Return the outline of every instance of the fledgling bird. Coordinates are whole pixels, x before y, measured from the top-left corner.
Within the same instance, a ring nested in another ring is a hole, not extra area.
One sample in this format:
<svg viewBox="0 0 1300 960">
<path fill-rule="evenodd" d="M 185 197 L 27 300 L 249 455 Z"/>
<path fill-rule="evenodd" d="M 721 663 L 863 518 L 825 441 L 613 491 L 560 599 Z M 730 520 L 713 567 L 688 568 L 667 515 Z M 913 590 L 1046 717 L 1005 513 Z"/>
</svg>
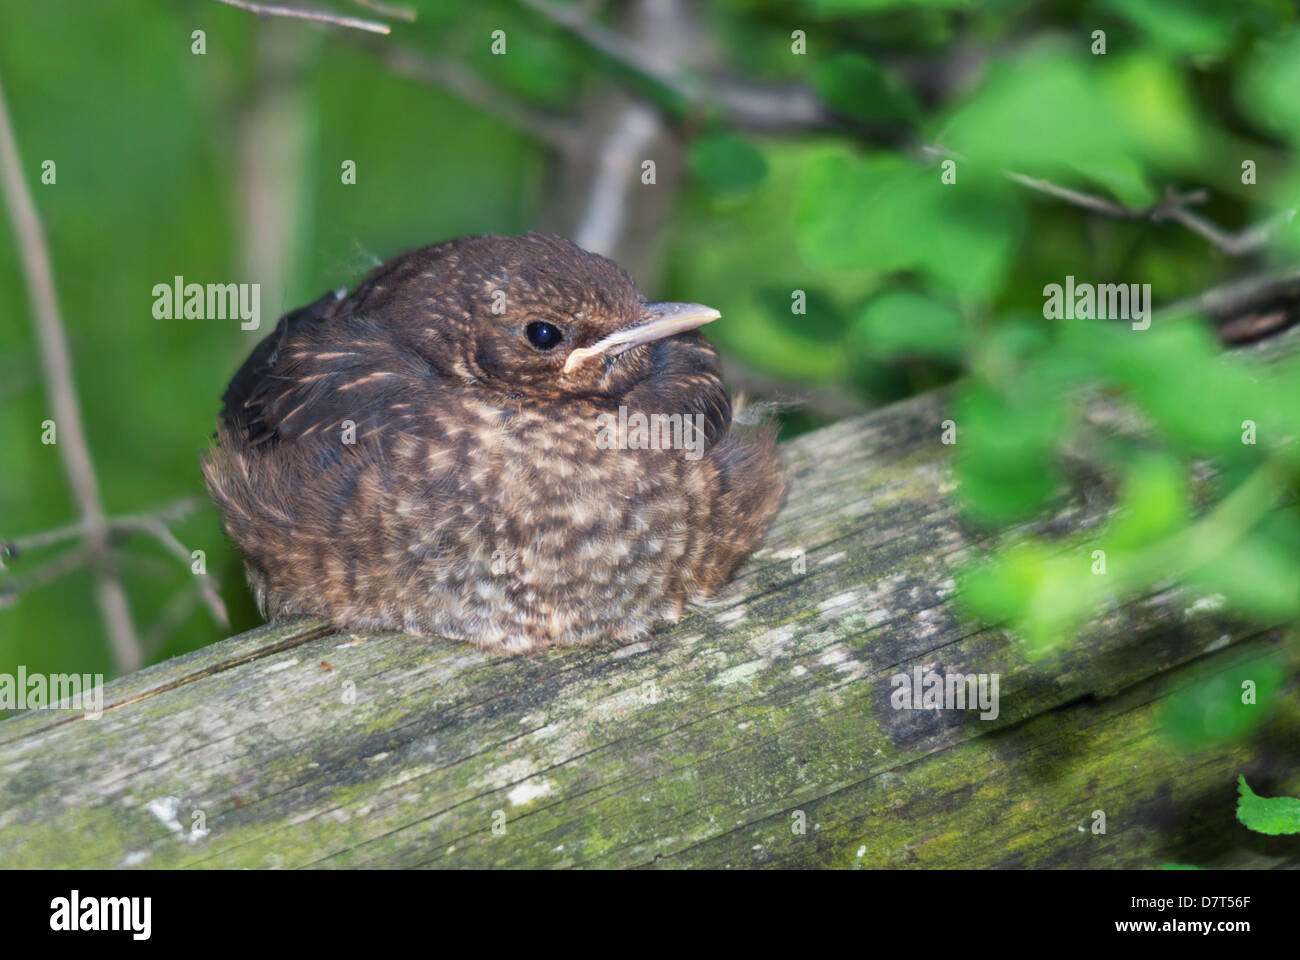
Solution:
<svg viewBox="0 0 1300 960">
<path fill-rule="evenodd" d="M 556 236 L 468 236 L 400 255 L 372 272 L 351 294 L 333 293 L 286 315 L 252 353 L 228 385 L 214 447 L 203 458 L 203 473 L 265 617 L 317 614 L 340 626 L 467 640 L 489 651 L 516 654 L 557 646 L 629 641 L 714 594 L 759 541 L 784 494 L 772 428 L 732 430 L 732 412 L 714 349 L 696 330 L 720 314 L 699 304 L 645 303 L 632 279 L 615 264 Z M 694 454 L 662 442 L 609 442 L 621 412 L 625 424 L 654 415 L 704 427 Z"/>
</svg>

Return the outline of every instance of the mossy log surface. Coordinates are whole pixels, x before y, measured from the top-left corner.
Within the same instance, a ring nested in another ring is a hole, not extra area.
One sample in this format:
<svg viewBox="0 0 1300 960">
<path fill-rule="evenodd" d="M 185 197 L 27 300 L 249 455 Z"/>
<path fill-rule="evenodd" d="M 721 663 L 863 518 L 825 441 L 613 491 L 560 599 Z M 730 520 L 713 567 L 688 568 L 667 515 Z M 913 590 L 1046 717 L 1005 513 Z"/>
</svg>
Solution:
<svg viewBox="0 0 1300 960">
<path fill-rule="evenodd" d="M 784 446 L 792 496 L 767 539 L 718 604 L 629 647 L 559 651 L 525 659 L 494 659 L 468 646 L 395 635 L 356 635 L 308 620 L 271 625 L 121 678 L 107 686 L 102 718 L 67 711 L 33 711 L 0 724 L 0 863 L 10 867 L 750 867 L 1154 867 L 1169 861 L 1225 866 L 1298 866 L 1300 841 L 1252 836 L 1232 818 L 1238 773 L 1296 790 L 1300 772 L 1277 769 L 1300 720 L 1293 685 L 1266 733 L 1245 744 L 1182 754 L 1163 739 L 1158 718 L 1165 698 L 1189 677 L 1221 671 L 1280 643 L 1279 634 L 1229 621 L 1174 589 L 1117 607 L 1088 625 L 1062 658 L 1031 663 L 1007 633 L 964 620 L 953 601 L 953 566 L 979 543 L 951 505 L 950 448 L 939 442 L 948 397 L 937 392 L 806 435 Z M 894 710 L 889 677 L 913 668 L 1000 675 L 1000 717 L 982 721 L 974 711 Z M 1106 501 L 1082 479 L 1053 524 L 1077 530 L 1105 516 Z M 1126 415 L 1102 403 L 1093 419 L 1113 427 Z M 1091 832 L 1095 809 L 1106 814 L 1106 834 Z"/>
</svg>

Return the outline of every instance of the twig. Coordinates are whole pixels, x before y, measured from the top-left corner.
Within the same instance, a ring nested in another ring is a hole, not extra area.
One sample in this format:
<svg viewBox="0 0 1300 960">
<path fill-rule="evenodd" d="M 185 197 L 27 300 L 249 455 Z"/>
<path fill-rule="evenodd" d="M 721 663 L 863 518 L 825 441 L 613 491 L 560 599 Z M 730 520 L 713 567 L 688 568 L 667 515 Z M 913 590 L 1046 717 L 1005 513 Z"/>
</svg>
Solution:
<svg viewBox="0 0 1300 960">
<path fill-rule="evenodd" d="M 142 529 L 151 536 L 181 562 L 183 566 L 190 567 L 193 559 L 190 552 L 171 532 L 166 525 L 155 519 L 145 520 Z M 199 591 L 213 618 L 224 629 L 229 626 L 229 618 L 214 581 L 205 571 L 197 575 Z"/>
<path fill-rule="evenodd" d="M 77 549 L 68 551 L 39 567 L 24 577 L 0 585 L 0 608 L 11 606 L 21 595 L 43 587 L 92 563 L 97 559 L 97 553 L 86 544 Z"/>
<path fill-rule="evenodd" d="M 814 128 L 828 125 L 831 115 L 812 92 L 802 87 L 765 87 L 724 80 L 706 84 L 682 72 L 673 60 L 591 20 L 581 5 L 562 5 L 546 0 L 516 0 L 522 5 L 610 59 L 653 81 L 696 108 L 715 108 L 723 110 L 732 126 L 750 129 L 779 130 Z"/>
<path fill-rule="evenodd" d="M 1003 171 L 1006 177 L 1032 190 L 1061 199 L 1083 208 L 1118 218 L 1156 222 L 1171 220 L 1200 235 L 1221 251 L 1232 256 L 1240 256 L 1253 251 L 1267 243 L 1273 231 L 1295 214 L 1294 210 L 1276 215 L 1259 224 L 1235 233 L 1228 232 L 1188 209 L 1189 204 L 1204 202 L 1209 196 L 1203 189 L 1181 195 L 1169 187 L 1164 200 L 1145 208 L 1131 208 L 1102 198 L 1063 187 L 1045 180 L 1010 171 Z"/>
<path fill-rule="evenodd" d="M 1258 309 L 1279 298 L 1291 299 L 1300 305 L 1300 267 L 1290 266 L 1282 269 L 1237 279 L 1168 305 L 1161 310 L 1171 316 L 1176 316 L 1197 313 L 1209 313 L 1221 320 L 1227 320 Z"/>
<path fill-rule="evenodd" d="M 1295 324 L 1300 318 L 1300 268 L 1291 267 L 1237 279 L 1168 305 L 1157 312 L 1156 317 L 1178 318 L 1193 315 L 1208 315 L 1217 325 L 1222 342 L 1235 345 L 1248 344 L 1270 337 Z"/>
<path fill-rule="evenodd" d="M 1206 202 L 1208 194 L 1203 188 L 1182 194 L 1167 186 L 1164 200 L 1145 208 L 1133 208 L 1102 197 L 1059 185 L 1045 179 L 1033 177 L 1014 171 L 1003 170 L 1005 177 L 1033 191 L 1062 200 L 1084 209 L 1121 219 L 1144 220 L 1156 223 L 1171 220 L 1200 235 L 1221 251 L 1232 256 L 1240 256 L 1253 251 L 1267 243 L 1273 232 L 1281 223 L 1290 221 L 1296 214 L 1296 210 L 1283 211 L 1258 224 L 1233 233 L 1224 230 L 1212 222 L 1188 209 L 1188 205 Z M 962 155 L 938 146 L 928 145 L 921 148 L 925 155 L 964 160 Z"/>
<path fill-rule="evenodd" d="M 1165 217 L 1179 223 L 1206 239 L 1219 249 L 1232 256 L 1243 255 L 1265 245 L 1279 226 L 1296 215 L 1295 209 L 1277 214 L 1261 223 L 1234 233 L 1226 232 L 1211 222 L 1191 211 L 1175 205 L 1163 213 Z"/>
<path fill-rule="evenodd" d="M 470 104 L 495 115 L 511 126 L 541 141 L 566 154 L 578 147 L 577 129 L 567 120 L 535 110 L 504 95 L 469 69 L 452 60 L 435 59 L 409 47 L 393 46 L 376 47 L 366 44 L 395 73 L 423 84 L 439 87 Z"/>
<path fill-rule="evenodd" d="M 104 528 L 105 516 L 79 408 L 70 358 L 59 309 L 44 230 L 26 185 L 2 86 L 0 86 L 0 169 L 7 206 L 34 315 L 44 375 L 60 436 L 57 446 L 83 522 L 89 527 L 88 544 L 96 553 L 95 594 L 119 668 L 126 673 L 139 667 L 142 656 L 125 591 L 106 552 L 107 532 Z"/>
<path fill-rule="evenodd" d="M 167 524 L 181 520 L 199 508 L 201 502 L 194 498 L 183 498 L 155 510 L 144 513 L 103 519 L 100 526 L 109 533 L 142 531 L 151 522 Z M 13 555 L 39 549 L 86 536 L 93 530 L 85 520 L 74 524 L 0 541 L 0 544 L 10 547 Z"/>
<path fill-rule="evenodd" d="M 616 256 L 618 243 L 626 228 L 628 197 L 634 179 L 628 175 L 646 153 L 650 145 L 661 132 L 662 122 L 659 113 L 643 101 L 633 99 L 620 110 L 604 142 L 597 146 L 597 162 L 587 195 L 584 212 L 574 228 L 572 238 L 579 247 L 608 256 Z"/>
<path fill-rule="evenodd" d="M 106 534 L 105 549 L 111 536 L 134 533 L 143 534 L 153 539 L 187 568 L 191 567 L 193 558 L 190 552 L 172 533 L 168 525 L 194 512 L 201 503 L 196 499 L 185 498 L 150 512 L 104 519 L 99 529 Z M 24 553 L 90 535 L 94 530 L 85 521 L 0 542 L 0 560 L 6 554 L 16 557 Z M 229 626 L 229 619 L 216 582 L 208 573 L 199 574 L 199 593 L 215 620 L 223 629 Z M 38 579 L 34 575 L 4 589 L 5 595 L 12 596 L 48 582 L 50 578 Z M 60 564 L 61 556 L 40 570 L 46 570 Z M 88 561 L 82 558 L 80 566 Z"/>
<path fill-rule="evenodd" d="M 299 8 L 253 3 L 246 0 L 216 0 L 214 1 L 261 16 L 275 16 L 324 23 L 336 26 L 386 35 L 391 34 L 391 28 L 386 24 L 336 14 L 324 11 L 317 11 Z"/>
</svg>

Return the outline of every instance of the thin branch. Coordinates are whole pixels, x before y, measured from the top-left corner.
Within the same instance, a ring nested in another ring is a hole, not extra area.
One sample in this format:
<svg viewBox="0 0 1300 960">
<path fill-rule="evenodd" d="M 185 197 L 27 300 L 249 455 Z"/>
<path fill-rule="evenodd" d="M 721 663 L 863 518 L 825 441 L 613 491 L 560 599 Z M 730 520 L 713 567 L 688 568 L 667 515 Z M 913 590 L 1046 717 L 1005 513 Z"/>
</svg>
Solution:
<svg viewBox="0 0 1300 960">
<path fill-rule="evenodd" d="M 732 126 L 749 129 L 778 130 L 817 128 L 830 124 L 831 114 L 812 92 L 801 86 L 766 87 L 724 79 L 708 83 L 684 73 L 673 60 L 591 20 L 581 5 L 562 5 L 546 0 L 516 0 L 522 5 L 610 59 L 656 83 L 695 108 L 723 110 Z"/>
<path fill-rule="evenodd" d="M 195 498 L 185 498 L 150 512 L 104 519 L 99 529 L 107 535 L 105 545 L 109 549 L 112 536 L 140 534 L 150 537 L 188 569 L 192 566 L 192 554 L 175 536 L 167 525 L 193 513 L 201 504 Z M 4 568 L 4 556 L 17 557 L 26 552 L 89 536 L 95 529 L 85 521 L 0 542 L 0 569 Z M 228 614 L 219 593 L 219 585 L 208 573 L 199 574 L 198 592 L 217 624 L 224 629 L 229 626 Z M 4 588 L 4 595 L 12 596 L 48 582 L 49 578 L 37 579 L 34 573 L 26 579 Z M 40 570 L 55 568 L 62 558 L 58 558 Z"/>
<path fill-rule="evenodd" d="M 98 560 L 98 553 L 86 544 L 76 549 L 67 551 L 23 577 L 0 584 L 0 608 L 12 606 L 21 595 L 37 590 Z"/>
<path fill-rule="evenodd" d="M 1215 321 L 1221 340 L 1229 344 L 1248 344 L 1268 338 L 1300 321 L 1300 268 L 1291 266 L 1286 268 L 1237 279 L 1164 307 L 1156 315 L 1174 318 L 1192 315 L 1207 315 Z"/>
<path fill-rule="evenodd" d="M 317 11 L 293 7 L 253 3 L 246 0 L 214 0 L 216 2 L 262 16 L 274 16 L 311 21 L 386 35 L 391 34 L 391 28 L 386 24 L 336 14 L 324 11 Z"/>
<path fill-rule="evenodd" d="M 1294 210 L 1278 214 L 1261 223 L 1233 233 L 1224 230 L 1205 218 L 1188 209 L 1188 205 L 1203 202 L 1209 197 L 1203 189 L 1181 195 L 1169 187 L 1164 200 L 1145 208 L 1132 208 L 1092 195 L 1069 189 L 1039 178 L 1035 178 L 1011 171 L 1003 171 L 1006 177 L 1032 190 L 1064 200 L 1077 206 L 1117 218 L 1155 222 L 1171 220 L 1200 235 L 1225 254 L 1239 256 L 1249 253 L 1265 245 L 1277 227 L 1295 215 Z"/>
<path fill-rule="evenodd" d="M 1275 230 L 1284 223 L 1289 222 L 1297 214 L 1294 209 L 1277 214 L 1258 224 L 1234 233 L 1226 232 L 1210 221 L 1181 206 L 1175 206 L 1164 212 L 1163 216 L 1181 224 L 1204 238 L 1220 250 L 1232 256 L 1239 256 L 1253 251 L 1267 244 Z"/>
<path fill-rule="evenodd" d="M 579 247 L 607 256 L 616 256 L 618 242 L 625 232 L 628 210 L 628 197 L 634 178 L 627 176 L 627 171 L 634 168 L 662 130 L 662 121 L 659 113 L 643 101 L 631 99 L 618 113 L 603 142 L 596 145 L 597 162 L 587 193 L 585 211 L 573 229 L 572 238 Z"/>
<path fill-rule="evenodd" d="M 1281 269 L 1234 280 L 1161 308 L 1171 316 L 1199 313 L 1207 313 L 1224 320 L 1257 310 L 1280 298 L 1288 299 L 1300 303 L 1300 267 L 1291 266 Z"/>
<path fill-rule="evenodd" d="M 142 656 L 125 591 L 107 555 L 107 532 L 104 528 L 105 516 L 78 403 L 70 356 L 58 305 L 48 248 L 42 225 L 25 181 L 3 89 L 0 85 L 0 175 L 36 325 L 44 376 L 61 442 L 56 443 L 83 522 L 89 526 L 89 544 L 99 557 L 95 572 L 95 594 L 119 668 L 127 673 L 141 666 Z"/>
<path fill-rule="evenodd" d="M 109 533 L 139 532 L 153 522 L 167 524 L 179 521 L 193 513 L 202 505 L 196 498 L 184 498 L 152 511 L 104 519 L 100 526 Z M 12 556 L 86 536 L 94 529 L 84 520 L 74 524 L 0 541 L 0 546 L 8 547 Z"/>
<path fill-rule="evenodd" d="M 496 116 L 510 126 L 551 146 L 563 154 L 578 148 L 577 129 L 567 119 L 548 115 L 506 96 L 471 70 L 452 60 L 434 58 L 408 47 L 386 45 L 381 48 L 366 44 L 393 72 L 423 84 L 441 88 L 469 104 Z"/>
<path fill-rule="evenodd" d="M 1113 217 L 1133 219 L 1148 219 L 1148 211 L 1129 208 L 1104 198 L 1063 187 L 1046 180 L 1031 177 L 1012 171 L 1004 171 L 1004 176 L 1030 189 L 1068 202 L 1074 205 Z"/>
<path fill-rule="evenodd" d="M 190 552 L 171 532 L 166 525 L 155 519 L 145 520 L 142 530 L 151 536 L 181 562 L 183 566 L 191 567 L 193 558 Z M 229 618 L 224 604 L 221 599 L 214 580 L 205 572 L 197 574 L 200 594 L 214 619 L 223 630 L 229 627 Z"/>
<path fill-rule="evenodd" d="M 1004 169 L 1003 175 L 1014 182 L 1036 192 L 1062 200 L 1084 209 L 1116 218 L 1154 222 L 1173 221 L 1201 236 L 1221 251 L 1231 256 L 1239 256 L 1255 251 L 1266 244 L 1278 226 L 1293 219 L 1297 211 L 1293 209 L 1276 214 L 1263 222 L 1235 233 L 1227 231 L 1189 209 L 1189 205 L 1206 202 L 1209 192 L 1201 189 L 1182 194 L 1168 186 L 1163 200 L 1145 208 L 1133 208 L 1102 197 L 1059 185 L 1047 180 Z M 929 145 L 922 148 L 924 155 L 966 160 L 961 155 L 941 147 Z"/>
</svg>

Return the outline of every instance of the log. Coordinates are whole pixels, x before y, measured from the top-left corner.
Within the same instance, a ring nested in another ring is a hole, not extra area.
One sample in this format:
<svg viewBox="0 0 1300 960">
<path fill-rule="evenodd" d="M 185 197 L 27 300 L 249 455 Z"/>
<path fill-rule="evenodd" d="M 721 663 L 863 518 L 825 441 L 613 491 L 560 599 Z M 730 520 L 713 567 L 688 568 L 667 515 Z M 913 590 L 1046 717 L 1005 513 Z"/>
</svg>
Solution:
<svg viewBox="0 0 1300 960">
<path fill-rule="evenodd" d="M 1249 835 L 1233 818 L 1237 774 L 1300 790 L 1300 770 L 1282 768 L 1285 735 L 1183 754 L 1162 739 L 1161 703 L 1179 684 L 1231 668 L 1281 644 L 1280 632 L 1239 624 L 1171 589 L 1115 608 L 1093 620 L 1058 660 L 1029 661 L 1006 632 L 965 620 L 954 603 L 953 567 L 981 541 L 953 510 L 948 454 L 939 437 L 948 395 L 938 391 L 805 435 L 783 446 L 792 495 L 765 542 L 717 604 L 628 647 L 555 651 L 523 659 L 497 659 L 463 644 L 341 632 L 311 618 L 269 625 L 109 683 L 101 718 L 68 711 L 32 711 L 0 724 L 0 862 L 10 867 L 971 867 L 1155 867 L 1167 861 L 1234 867 L 1300 866 L 1300 840 Z M 1000 715 L 985 721 L 972 711 L 893 710 L 890 677 L 915 668 L 1000 675 Z M 1106 511 L 1082 480 L 1060 514 L 1063 524 L 1090 522 Z M 1295 732 L 1300 715 L 1293 686 L 1269 729 Z M 1099 399 L 1096 420 L 1127 430 L 1124 411 Z M 1106 811 L 1106 834 L 1091 831 L 1095 810 Z"/>
</svg>

